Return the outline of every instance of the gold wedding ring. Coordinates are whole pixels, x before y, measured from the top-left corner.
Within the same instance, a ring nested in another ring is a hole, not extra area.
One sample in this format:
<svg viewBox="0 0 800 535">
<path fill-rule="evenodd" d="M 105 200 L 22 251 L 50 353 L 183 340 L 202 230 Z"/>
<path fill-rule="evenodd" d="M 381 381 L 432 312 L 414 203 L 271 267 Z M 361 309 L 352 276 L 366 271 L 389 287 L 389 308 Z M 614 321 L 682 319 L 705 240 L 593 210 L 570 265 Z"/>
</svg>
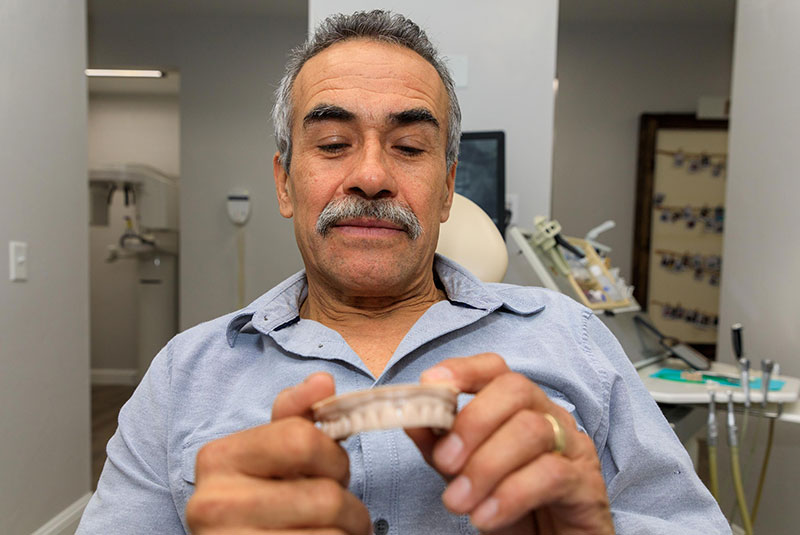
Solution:
<svg viewBox="0 0 800 535">
<path fill-rule="evenodd" d="M 566 447 L 566 436 L 562 427 L 555 417 L 547 413 L 542 414 L 552 426 L 554 434 L 554 445 L 553 452 L 560 454 L 563 454 Z"/>
</svg>

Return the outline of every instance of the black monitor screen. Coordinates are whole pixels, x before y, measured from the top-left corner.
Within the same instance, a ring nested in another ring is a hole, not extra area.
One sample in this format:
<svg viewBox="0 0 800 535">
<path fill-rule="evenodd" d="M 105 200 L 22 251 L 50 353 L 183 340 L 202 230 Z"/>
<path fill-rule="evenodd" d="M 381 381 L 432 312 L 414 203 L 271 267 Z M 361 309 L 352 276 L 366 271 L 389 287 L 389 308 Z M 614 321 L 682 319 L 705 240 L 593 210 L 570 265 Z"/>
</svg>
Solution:
<svg viewBox="0 0 800 535">
<path fill-rule="evenodd" d="M 506 223 L 505 210 L 505 137 L 503 131 L 489 131 L 485 132 L 468 132 L 461 135 L 460 151 L 455 184 L 455 191 L 471 200 L 481 207 L 491 217 L 503 237 Z"/>
</svg>

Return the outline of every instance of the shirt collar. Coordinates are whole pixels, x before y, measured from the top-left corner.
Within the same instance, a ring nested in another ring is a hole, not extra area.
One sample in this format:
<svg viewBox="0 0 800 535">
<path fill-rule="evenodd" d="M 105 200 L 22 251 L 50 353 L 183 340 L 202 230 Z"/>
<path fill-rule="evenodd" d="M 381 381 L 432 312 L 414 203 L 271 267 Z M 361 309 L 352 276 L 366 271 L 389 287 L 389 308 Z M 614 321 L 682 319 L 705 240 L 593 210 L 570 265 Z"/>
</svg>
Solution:
<svg viewBox="0 0 800 535">
<path fill-rule="evenodd" d="M 544 306 L 533 292 L 520 292 L 519 287 L 502 284 L 488 284 L 483 282 L 457 263 L 436 253 L 434 268 L 450 301 L 476 309 L 493 311 L 502 307 L 512 313 L 520 315 L 531 315 L 543 310 Z M 260 332 L 266 334 L 299 320 L 299 308 L 307 296 L 307 281 L 304 269 L 284 281 L 233 315 L 227 326 L 226 334 L 228 343 L 232 348 L 239 334 Z"/>
</svg>

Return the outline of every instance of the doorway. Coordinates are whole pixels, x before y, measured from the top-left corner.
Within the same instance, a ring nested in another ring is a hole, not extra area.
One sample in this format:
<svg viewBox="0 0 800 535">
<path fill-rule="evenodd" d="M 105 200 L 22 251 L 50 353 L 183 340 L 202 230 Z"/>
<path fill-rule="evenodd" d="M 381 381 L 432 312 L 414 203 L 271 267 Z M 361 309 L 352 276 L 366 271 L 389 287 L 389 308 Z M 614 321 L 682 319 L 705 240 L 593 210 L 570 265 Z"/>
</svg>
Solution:
<svg viewBox="0 0 800 535">
<path fill-rule="evenodd" d="M 89 77 L 88 126 L 90 218 L 90 296 L 92 404 L 92 474 L 95 487 L 105 459 L 105 445 L 115 430 L 119 409 L 130 396 L 155 355 L 178 330 L 178 201 L 180 166 L 179 158 L 180 128 L 179 103 L 180 75 L 173 71 L 164 71 L 164 76 L 156 78 Z"/>
</svg>

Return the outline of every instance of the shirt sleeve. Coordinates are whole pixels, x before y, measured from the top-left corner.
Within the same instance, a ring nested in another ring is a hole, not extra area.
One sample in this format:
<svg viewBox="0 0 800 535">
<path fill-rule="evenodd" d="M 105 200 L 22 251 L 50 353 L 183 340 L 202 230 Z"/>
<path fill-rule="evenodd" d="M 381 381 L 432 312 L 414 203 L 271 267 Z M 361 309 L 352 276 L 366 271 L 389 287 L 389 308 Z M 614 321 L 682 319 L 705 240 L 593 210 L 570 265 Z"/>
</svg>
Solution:
<svg viewBox="0 0 800 535">
<path fill-rule="evenodd" d="M 685 535 L 731 534 L 731 530 L 718 505 L 696 474 L 690 458 L 653 399 L 647 391 L 619 343 L 602 322 L 592 312 L 587 312 L 585 319 L 585 348 L 592 361 L 604 360 L 606 370 L 611 363 L 611 371 L 608 377 L 607 424 L 600 427 L 608 432 L 598 451 L 606 483 L 616 530 L 619 535 L 670 535 L 678 533 Z"/>
<path fill-rule="evenodd" d="M 98 487 L 86 508 L 77 531 L 77 535 L 158 533 L 163 534 L 186 534 L 171 493 L 168 481 L 167 435 L 169 420 L 169 344 L 156 357 L 131 398 L 120 411 L 117 430 L 107 445 L 107 459 L 98 483 Z"/>
</svg>

